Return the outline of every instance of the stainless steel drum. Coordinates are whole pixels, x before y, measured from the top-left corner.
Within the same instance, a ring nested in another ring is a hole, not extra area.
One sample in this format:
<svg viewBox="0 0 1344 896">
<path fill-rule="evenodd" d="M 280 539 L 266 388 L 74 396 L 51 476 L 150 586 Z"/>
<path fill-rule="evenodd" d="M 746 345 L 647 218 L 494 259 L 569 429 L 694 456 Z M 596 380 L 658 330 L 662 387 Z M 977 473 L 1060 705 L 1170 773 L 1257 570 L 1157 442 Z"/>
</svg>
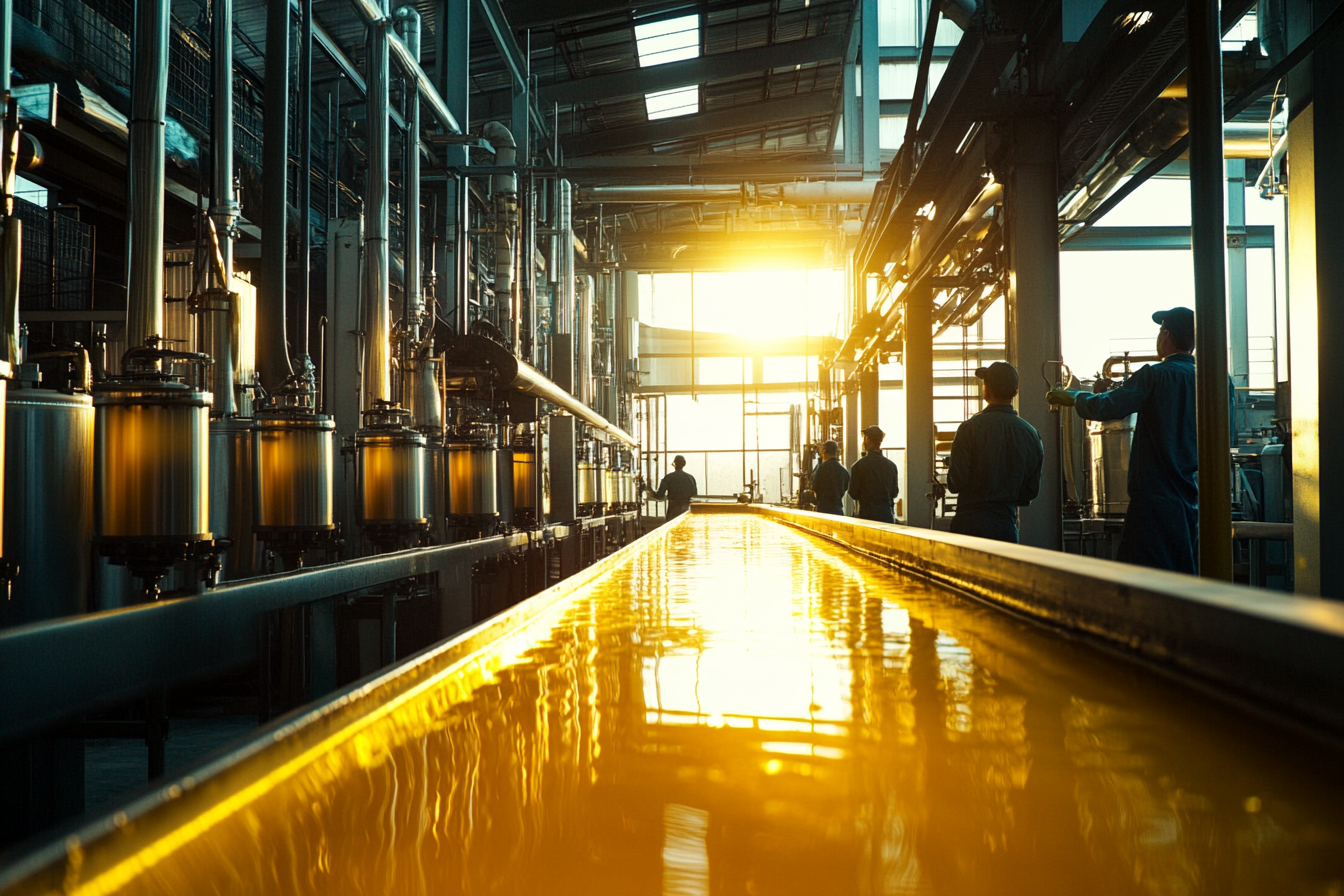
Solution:
<svg viewBox="0 0 1344 896">
<path fill-rule="evenodd" d="M 427 433 L 441 433 L 444 423 L 442 400 L 438 382 L 439 360 L 434 358 L 415 358 L 406 362 L 406 367 L 403 373 L 405 389 L 405 405 L 411 416 L 411 426 Z"/>
<path fill-rule="evenodd" d="M 435 435 L 427 438 L 425 473 L 425 505 L 429 520 L 432 543 L 441 544 L 446 542 L 445 528 L 447 509 L 447 451 L 441 436 Z"/>
<path fill-rule="evenodd" d="M 358 484 L 358 522 L 364 526 L 423 526 L 428 520 L 424 490 L 426 443 L 425 435 L 403 425 L 410 417 L 400 408 L 386 408 L 366 414 L 366 426 L 355 434 Z"/>
<path fill-rule="evenodd" d="M 533 447 L 515 447 L 513 451 L 513 481 L 514 503 L 516 510 L 535 510 L 537 487 L 537 469 L 535 451 Z"/>
<path fill-rule="evenodd" d="M 224 578 L 241 578 L 253 574 L 255 555 L 253 541 L 255 458 L 253 423 L 249 418 L 229 417 L 210 421 L 209 443 L 210 473 L 210 529 L 218 537 L 227 537 L 233 541 L 223 557 Z"/>
<path fill-rule="evenodd" d="M 333 507 L 333 484 L 335 448 L 335 424 L 330 416 L 315 414 L 307 410 L 283 408 L 258 412 L 254 439 L 256 460 L 255 511 L 256 527 L 259 534 L 280 529 L 315 531 L 332 530 L 335 526 Z"/>
<path fill-rule="evenodd" d="M 619 503 L 619 471 L 609 467 L 603 470 L 603 482 L 602 499 L 603 503 L 610 507 L 614 506 Z"/>
<path fill-rule="evenodd" d="M 635 494 L 634 477 L 633 473 L 627 469 L 620 472 L 620 482 L 621 494 L 620 503 L 623 505 L 631 505 L 637 503 L 637 499 Z"/>
<path fill-rule="evenodd" d="M 490 445 L 473 442 L 469 443 L 451 443 L 448 447 L 449 502 L 448 507 L 449 516 L 495 516 L 498 512 L 497 488 L 498 466 L 498 457 L 496 449 Z"/>
<path fill-rule="evenodd" d="M 84 613 L 87 605 L 93 513 L 94 413 L 91 396 L 33 388 L 11 390 L 4 411 L 4 529 L 8 533 L 4 557 L 19 568 L 9 602 L 0 602 L 0 610 L 5 626 Z"/>
<path fill-rule="evenodd" d="M 208 445 L 210 394 L 176 380 L 142 378 L 110 381 L 101 385 L 93 399 L 95 411 L 95 488 L 94 521 L 95 536 L 106 542 L 198 542 L 212 539 L 209 521 Z"/>
<path fill-rule="evenodd" d="M 1131 446 L 1136 415 L 1112 421 L 1090 421 L 1088 425 L 1091 443 L 1093 472 L 1092 481 L 1094 512 L 1099 516 L 1107 517 L 1122 516 L 1126 513 L 1129 501 L 1127 486 Z"/>
<path fill-rule="evenodd" d="M 598 499 L 598 478 L 596 466 L 590 461 L 585 460 L 578 463 L 577 468 L 577 505 L 594 505 Z"/>
</svg>

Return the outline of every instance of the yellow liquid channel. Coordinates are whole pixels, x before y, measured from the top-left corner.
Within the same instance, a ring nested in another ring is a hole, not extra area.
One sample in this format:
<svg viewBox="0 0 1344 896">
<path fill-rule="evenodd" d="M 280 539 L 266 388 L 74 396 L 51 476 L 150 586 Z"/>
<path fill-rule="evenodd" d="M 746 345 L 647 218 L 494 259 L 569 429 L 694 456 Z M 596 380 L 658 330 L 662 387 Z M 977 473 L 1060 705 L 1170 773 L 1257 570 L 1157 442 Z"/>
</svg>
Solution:
<svg viewBox="0 0 1344 896">
<path fill-rule="evenodd" d="M 1344 799 L 1339 756 L 1176 684 L 765 518 L 744 514 L 691 514 L 622 555 L 607 573 L 347 730 L 289 751 L 244 788 L 223 787 L 189 823 L 162 830 L 148 824 L 116 861 L 82 861 L 76 842 L 61 890 L 78 893 L 455 894 L 1071 894 L 1339 894 L 1344 892 Z"/>
</svg>

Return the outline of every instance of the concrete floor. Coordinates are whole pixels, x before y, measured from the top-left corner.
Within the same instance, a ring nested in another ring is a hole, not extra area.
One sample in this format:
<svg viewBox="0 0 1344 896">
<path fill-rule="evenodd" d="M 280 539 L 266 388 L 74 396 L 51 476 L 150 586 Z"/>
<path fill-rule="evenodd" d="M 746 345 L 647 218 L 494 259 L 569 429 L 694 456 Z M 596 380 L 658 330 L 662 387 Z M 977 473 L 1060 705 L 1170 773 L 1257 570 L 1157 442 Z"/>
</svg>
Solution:
<svg viewBox="0 0 1344 896">
<path fill-rule="evenodd" d="M 85 740 L 85 811 L 95 811 L 116 805 L 147 785 L 148 749 L 143 740 L 103 738 Z M 216 716 L 171 718 L 165 750 L 166 774 L 171 775 L 184 769 L 255 730 L 257 726 L 257 716 L 217 715 Z"/>
</svg>

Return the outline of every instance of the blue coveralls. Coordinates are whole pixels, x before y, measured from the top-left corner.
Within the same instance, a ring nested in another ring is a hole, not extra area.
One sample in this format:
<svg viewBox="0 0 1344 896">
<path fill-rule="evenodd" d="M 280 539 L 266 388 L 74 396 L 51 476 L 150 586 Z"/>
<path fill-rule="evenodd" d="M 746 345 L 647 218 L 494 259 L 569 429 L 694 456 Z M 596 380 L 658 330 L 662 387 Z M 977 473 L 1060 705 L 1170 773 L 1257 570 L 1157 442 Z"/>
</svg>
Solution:
<svg viewBox="0 0 1344 896">
<path fill-rule="evenodd" d="M 1076 396 L 1075 411 L 1086 420 L 1119 420 L 1133 413 L 1138 415 L 1131 448 L 1128 481 L 1129 502 L 1117 557 L 1121 562 L 1197 574 L 1198 515 L 1195 359 L 1187 353 L 1169 355 L 1163 362 L 1141 368 L 1122 386 L 1105 394 Z"/>
<path fill-rule="evenodd" d="M 951 451 L 947 481 L 949 490 L 958 493 L 956 512 L 951 525 L 953 532 L 1015 543 L 1019 541 L 1017 506 L 1027 506 L 1038 495 L 1042 476 L 1043 448 L 1040 436 L 1031 424 L 1020 418 L 1011 404 L 992 404 L 959 426 Z"/>
<path fill-rule="evenodd" d="M 852 467 L 848 492 L 859 504 L 857 517 L 868 520 L 890 523 L 894 522 L 893 503 L 899 494 L 898 470 L 895 464 L 878 451 L 865 454 Z"/>
<path fill-rule="evenodd" d="M 696 480 L 692 475 L 682 470 L 675 470 L 666 474 L 654 496 L 658 500 L 668 500 L 665 519 L 669 520 L 689 510 L 690 499 L 698 494 Z"/>
<path fill-rule="evenodd" d="M 843 516 L 843 498 L 850 481 L 850 474 L 836 458 L 830 458 L 820 463 L 812 475 L 812 487 L 816 496 L 818 512 Z"/>
</svg>

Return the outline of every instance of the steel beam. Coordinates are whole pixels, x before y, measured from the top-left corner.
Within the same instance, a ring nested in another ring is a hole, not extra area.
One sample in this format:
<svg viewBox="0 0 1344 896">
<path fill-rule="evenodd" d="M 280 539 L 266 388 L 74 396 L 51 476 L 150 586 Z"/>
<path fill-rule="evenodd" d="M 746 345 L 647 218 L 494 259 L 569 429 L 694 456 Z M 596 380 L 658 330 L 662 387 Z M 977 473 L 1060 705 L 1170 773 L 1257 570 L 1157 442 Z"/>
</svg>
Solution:
<svg viewBox="0 0 1344 896">
<path fill-rule="evenodd" d="M 1132 227 L 1092 227 L 1069 239 L 1060 248 L 1064 251 L 1137 251 L 1160 250 L 1189 250 L 1191 246 L 1190 228 L 1181 226 L 1136 226 Z M 1246 249 L 1275 248 L 1273 225 L 1250 225 L 1243 228 Z"/>
<path fill-rule="evenodd" d="M 1221 35 L 1218 0 L 1186 0 L 1186 16 L 1188 54 L 1187 87 L 1190 121 L 1190 184 L 1196 328 L 1199 501 L 1199 568 L 1201 576 L 1226 581 L 1232 579 L 1231 500 L 1228 403 L 1225 195 L 1226 188 L 1223 152 L 1223 107 Z"/>
<path fill-rule="evenodd" d="M 530 119 L 538 134 L 543 137 L 551 137 L 551 132 L 549 123 L 530 92 L 530 62 L 526 54 L 517 42 L 509 22 L 498 0 L 478 0 L 483 23 L 489 32 L 504 62 L 511 81 L 511 95 L 516 106 L 521 95 L 521 109 L 525 111 L 522 117 Z M 519 156 L 525 161 L 529 157 L 526 150 L 527 125 L 519 121 L 519 110 L 514 110 L 512 131 L 520 149 L 524 150 Z"/>
<path fill-rule="evenodd" d="M 701 84 L 711 80 L 734 78 L 802 64 L 816 63 L 842 58 L 844 35 L 837 31 L 816 37 L 789 41 L 740 51 L 710 55 L 633 70 L 603 74 L 556 83 L 541 89 L 541 99 L 547 103 L 572 104 L 591 103 Z"/>
<path fill-rule="evenodd" d="M 1052 550 L 1062 549 L 1062 494 L 1060 478 L 1060 435 L 1058 414 L 1051 412 L 1038 376 L 1046 365 L 1061 358 L 1059 255 L 1059 236 L 1057 222 L 1057 149 L 1055 124 L 1047 119 L 1027 119 L 1013 125 L 1013 163 L 1005 194 L 1009 264 L 1009 359 L 1018 369 L 1022 387 L 1017 400 L 1019 415 L 1038 430 L 1044 448 L 1043 474 L 1039 495 L 1030 506 L 1020 509 L 1020 543 Z"/>
<path fill-rule="evenodd" d="M 633 127 L 595 131 L 562 139 L 567 155 L 588 155 L 637 146 L 682 140 L 720 133 L 740 132 L 795 120 L 829 116 L 833 101 L 830 93 L 819 91 L 795 96 L 789 96 L 699 114 L 661 120 Z"/>
</svg>

